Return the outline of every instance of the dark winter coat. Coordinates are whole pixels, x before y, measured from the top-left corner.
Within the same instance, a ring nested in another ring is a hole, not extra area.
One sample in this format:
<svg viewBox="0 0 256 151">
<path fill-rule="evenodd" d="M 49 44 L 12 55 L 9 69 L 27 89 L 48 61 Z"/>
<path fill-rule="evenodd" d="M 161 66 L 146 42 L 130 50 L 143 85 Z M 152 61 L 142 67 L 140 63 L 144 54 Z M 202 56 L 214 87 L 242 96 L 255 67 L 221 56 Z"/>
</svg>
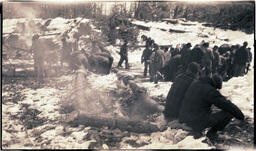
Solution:
<svg viewBox="0 0 256 151">
<path fill-rule="evenodd" d="M 190 48 L 186 48 L 186 47 L 182 49 L 181 52 L 182 60 L 182 64 L 186 65 L 185 66 L 189 64 L 190 63 L 191 49 Z"/>
<path fill-rule="evenodd" d="M 143 62 L 147 60 L 150 60 L 150 57 L 152 53 L 152 50 L 148 48 L 146 48 L 143 52 L 142 57 L 141 57 Z"/>
<path fill-rule="evenodd" d="M 179 67 L 181 64 L 181 55 L 176 55 L 170 59 L 160 71 L 164 76 L 166 81 L 173 81 L 175 77 L 177 72 L 178 72 Z"/>
<path fill-rule="evenodd" d="M 120 55 L 124 57 L 127 57 L 128 55 L 127 45 L 123 45 L 120 50 Z"/>
<path fill-rule="evenodd" d="M 210 77 L 206 77 L 204 78 L 199 79 L 201 80 L 196 80 L 192 82 L 185 95 L 182 106 L 180 110 L 179 117 L 180 122 L 183 122 L 197 131 L 201 131 L 205 128 L 206 128 L 209 122 L 209 118 L 211 114 L 211 106 L 214 105 L 219 108 L 229 113 L 235 117 L 240 120 L 244 120 L 244 116 L 243 114 L 239 108 L 224 97 L 219 91 L 214 88 L 214 84 Z"/>
<path fill-rule="evenodd" d="M 234 63 L 236 64 L 245 65 L 246 63 L 249 59 L 249 54 L 247 48 L 243 47 L 240 48 L 240 50 L 239 48 L 235 54 L 234 59 Z"/>
<path fill-rule="evenodd" d="M 169 91 L 167 96 L 165 110 L 164 112 L 165 116 L 167 119 L 178 118 L 178 116 L 183 99 L 187 90 L 192 82 L 195 78 L 195 75 L 189 74 L 185 72 L 178 75 L 175 79 Z"/>
<path fill-rule="evenodd" d="M 202 49 L 198 47 L 196 47 L 192 49 L 190 58 L 190 62 L 195 62 L 199 64 L 201 64 L 202 56 L 203 58 L 204 53 Z"/>
</svg>

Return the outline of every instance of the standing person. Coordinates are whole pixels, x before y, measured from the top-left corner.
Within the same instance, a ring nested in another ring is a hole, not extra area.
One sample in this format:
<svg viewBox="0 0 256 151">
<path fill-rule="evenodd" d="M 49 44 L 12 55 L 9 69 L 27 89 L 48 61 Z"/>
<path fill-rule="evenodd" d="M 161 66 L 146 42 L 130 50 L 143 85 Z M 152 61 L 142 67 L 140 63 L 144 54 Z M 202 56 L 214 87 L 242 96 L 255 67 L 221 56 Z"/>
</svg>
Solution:
<svg viewBox="0 0 256 151">
<path fill-rule="evenodd" d="M 234 57 L 235 71 L 234 76 L 238 76 L 243 75 L 246 67 L 246 63 L 249 59 L 249 54 L 247 48 L 248 43 L 245 41 L 243 44 L 243 46 L 239 48 L 236 52 Z"/>
<path fill-rule="evenodd" d="M 67 42 L 66 37 L 64 37 L 60 40 L 62 41 L 61 56 L 61 67 L 63 67 L 63 63 L 66 62 L 70 65 L 70 58 L 72 50 L 71 44 Z"/>
<path fill-rule="evenodd" d="M 251 61 L 252 61 L 252 55 L 251 48 L 248 48 L 249 53 L 248 51 L 249 57 L 246 64 L 245 74 L 247 74 L 249 70 Z"/>
<path fill-rule="evenodd" d="M 33 54 L 34 64 L 34 72 L 37 78 L 37 80 L 39 80 L 41 82 L 46 73 L 45 74 L 44 61 L 45 54 L 44 52 L 46 51 L 44 47 L 44 45 L 39 38 L 39 34 L 38 36 L 37 34 L 32 37 L 32 43 L 31 50 Z"/>
<path fill-rule="evenodd" d="M 118 67 L 122 67 L 121 66 L 124 60 L 125 62 L 125 68 L 128 69 L 129 68 L 128 59 L 128 53 L 127 44 L 127 40 L 125 40 L 123 45 L 121 47 L 119 55 L 120 53 L 120 61 L 118 63 Z"/>
<path fill-rule="evenodd" d="M 186 46 L 185 44 L 181 50 L 182 62 L 184 69 L 185 67 L 185 70 L 190 62 L 191 52 L 191 48 L 190 50 L 191 46 L 191 43 L 187 43 Z"/>
<path fill-rule="evenodd" d="M 150 57 L 150 81 L 155 81 L 153 82 L 157 84 L 160 77 L 160 70 L 164 67 L 165 61 L 164 51 L 160 49 L 159 48 L 157 44 L 154 44 L 154 49 L 152 55 Z"/>
<path fill-rule="evenodd" d="M 78 52 L 79 48 L 79 43 L 78 45 L 79 41 L 81 35 L 77 32 L 76 31 L 73 35 L 74 40 L 72 44 L 72 53 L 74 53 Z"/>
<path fill-rule="evenodd" d="M 212 65 L 212 71 L 214 74 L 217 73 L 220 63 L 220 55 L 218 51 L 218 46 L 215 45 L 213 48 L 213 53 L 214 57 Z"/>
<path fill-rule="evenodd" d="M 222 78 L 215 74 L 212 78 L 208 77 L 204 77 L 199 79 L 192 82 L 185 95 L 179 114 L 179 122 L 185 123 L 193 129 L 194 134 L 199 134 L 200 137 L 202 131 L 207 128 L 210 128 L 206 135 L 211 141 L 217 139 L 217 131 L 222 131 L 225 127 L 231 120 L 234 117 L 240 120 L 244 120 L 244 115 L 239 108 L 230 101 L 225 98 L 218 90 L 222 88 Z M 211 108 L 213 104 L 215 106 L 223 110 L 216 113 L 212 113 L 212 109 Z"/>
<path fill-rule="evenodd" d="M 202 45 L 202 49 L 204 53 L 203 57 L 202 58 L 201 63 L 203 68 L 203 72 L 205 76 L 207 76 L 211 77 L 212 75 L 212 62 L 214 58 L 214 56 L 211 50 L 209 50 L 209 43 L 207 42 Z"/>
<path fill-rule="evenodd" d="M 144 63 L 144 74 L 143 74 L 145 78 L 147 75 L 148 69 L 150 61 L 150 57 L 152 53 L 152 50 L 150 48 L 150 44 L 148 43 L 146 43 L 146 47 L 142 54 L 141 59 L 141 63 Z"/>
<path fill-rule="evenodd" d="M 179 74 L 175 79 L 169 91 L 166 99 L 166 103 L 164 112 L 165 118 L 168 121 L 170 121 L 178 117 L 181 105 L 186 92 L 188 88 L 194 79 L 197 79 L 199 76 L 199 71 L 200 67 L 198 63 L 193 62 L 189 64 L 187 69 L 186 72 Z"/>
</svg>

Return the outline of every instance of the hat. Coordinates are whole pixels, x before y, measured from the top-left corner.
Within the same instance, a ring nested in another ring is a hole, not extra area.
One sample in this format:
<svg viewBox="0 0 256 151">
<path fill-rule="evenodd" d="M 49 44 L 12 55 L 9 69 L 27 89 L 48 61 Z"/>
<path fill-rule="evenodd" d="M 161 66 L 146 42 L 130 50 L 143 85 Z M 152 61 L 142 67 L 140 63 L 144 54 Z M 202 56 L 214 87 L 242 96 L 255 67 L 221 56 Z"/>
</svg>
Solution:
<svg viewBox="0 0 256 151">
<path fill-rule="evenodd" d="M 248 42 L 246 40 L 243 44 L 244 47 L 245 45 L 245 48 L 248 44 Z"/>
<path fill-rule="evenodd" d="M 205 47 L 209 47 L 209 43 L 207 42 L 205 42 L 205 44 L 204 42 L 202 46 Z"/>
<path fill-rule="evenodd" d="M 217 89 L 221 89 L 222 88 L 222 84 L 223 80 L 221 76 L 217 74 L 214 74 L 212 77 L 212 78 L 214 85 Z"/>
<path fill-rule="evenodd" d="M 191 43 L 187 43 L 187 47 L 189 48 L 192 47 Z"/>
</svg>

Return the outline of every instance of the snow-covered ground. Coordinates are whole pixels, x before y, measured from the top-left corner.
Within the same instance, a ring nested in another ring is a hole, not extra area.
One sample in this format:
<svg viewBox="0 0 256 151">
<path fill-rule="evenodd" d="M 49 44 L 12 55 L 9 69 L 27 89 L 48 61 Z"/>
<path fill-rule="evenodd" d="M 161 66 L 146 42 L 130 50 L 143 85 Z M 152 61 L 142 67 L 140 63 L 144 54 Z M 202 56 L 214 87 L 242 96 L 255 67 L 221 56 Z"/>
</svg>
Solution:
<svg viewBox="0 0 256 151">
<path fill-rule="evenodd" d="M 23 148 L 50 148 L 52 149 L 65 148 L 85 149 L 89 147 L 90 143 L 97 142 L 95 137 L 89 140 L 85 139 L 89 132 L 93 128 L 81 126 L 74 128 L 69 126 L 63 125 L 58 121 L 60 117 L 59 108 L 62 102 L 67 99 L 72 88 L 71 83 L 74 76 L 66 76 L 64 75 L 51 81 L 52 82 L 62 86 L 61 89 L 54 86 L 48 85 L 42 88 L 36 89 L 29 87 L 24 88 L 19 85 L 17 89 L 23 89 L 20 93 L 25 96 L 17 103 L 12 103 L 4 100 L 2 104 L 3 127 L 2 130 L 3 138 L 2 143 L 10 146 L 3 146 L 8 149 Z M 254 54 L 253 39 L 253 34 L 249 35 L 239 31 L 217 29 L 202 26 L 202 23 L 194 22 L 183 22 L 179 20 L 178 24 L 168 24 L 164 22 L 150 22 L 146 23 L 141 21 L 134 21 L 134 23 L 150 27 L 150 31 L 140 31 L 138 38 L 141 45 L 142 43 L 140 38 L 143 34 L 153 39 L 157 44 L 174 45 L 190 42 L 193 46 L 204 40 L 210 42 L 210 46 L 225 44 L 242 44 L 245 40 L 248 44 Z M 155 132 L 150 134 L 139 134 L 133 133 L 129 136 L 124 137 L 120 143 L 120 148 L 125 149 L 186 149 L 190 148 L 199 149 L 207 149 L 215 147 L 202 142 L 206 138 L 195 139 L 191 136 L 186 136 L 187 132 L 180 129 L 175 129 L 170 126 L 168 129 L 162 132 Z M 254 57 L 253 59 L 251 69 L 248 74 L 242 77 L 233 78 L 227 82 L 224 82 L 221 93 L 226 96 L 241 109 L 246 116 L 253 119 L 254 105 L 254 95 L 253 91 L 254 87 Z M 119 69 L 118 74 L 129 75 L 135 77 L 136 84 L 147 89 L 149 96 L 156 97 L 160 96 L 165 98 L 173 82 L 160 82 L 157 84 L 151 83 L 148 78 L 142 78 L 144 65 L 140 63 L 142 48 L 138 49 L 129 53 L 129 62 L 131 66 L 130 70 Z M 38 110 L 41 112 L 37 117 L 44 119 L 48 122 L 27 131 L 18 120 L 13 120 L 11 116 L 17 116 L 26 110 L 26 105 L 29 105 L 29 108 Z M 96 90 L 107 91 L 116 90 L 118 78 L 114 72 L 110 74 L 103 76 L 93 74 L 87 77 L 92 88 Z M 54 18 L 47 29 L 54 29 L 54 32 L 58 32 L 62 33 L 69 29 L 73 23 L 73 19 Z M 25 19 L 7 19 L 3 21 L 3 32 L 8 33 L 13 32 L 17 22 L 23 22 L 28 21 Z M 107 46 L 106 48 L 111 52 L 114 59 L 113 66 L 116 66 L 119 59 L 119 47 Z M 7 98 L 14 95 L 3 83 L 2 98 Z M 169 28 L 177 30 L 182 30 L 187 31 L 184 33 L 172 33 L 168 32 Z M 127 140 L 135 141 L 138 144 L 144 144 L 139 147 L 135 147 L 130 145 Z M 157 121 L 160 123 L 163 122 L 163 116 L 159 116 Z M 98 148 L 108 149 L 109 147 L 105 144 Z M 181 23 L 194 24 L 189 26 L 183 25 Z M 14 61 L 11 61 L 18 64 L 26 62 Z M 45 22 L 40 19 L 35 20 L 42 23 Z M 91 22 L 84 18 L 83 22 Z M 166 29 L 167 31 L 163 31 L 159 29 Z M 58 35 L 55 40 L 59 40 Z M 228 38 L 228 42 L 223 40 Z"/>
</svg>

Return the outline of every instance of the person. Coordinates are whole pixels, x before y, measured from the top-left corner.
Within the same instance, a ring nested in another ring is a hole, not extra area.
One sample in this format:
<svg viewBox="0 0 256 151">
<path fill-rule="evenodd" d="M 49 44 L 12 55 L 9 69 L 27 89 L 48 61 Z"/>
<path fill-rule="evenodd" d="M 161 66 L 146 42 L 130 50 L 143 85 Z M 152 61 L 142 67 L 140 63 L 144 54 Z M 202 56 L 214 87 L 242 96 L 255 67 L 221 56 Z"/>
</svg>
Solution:
<svg viewBox="0 0 256 151">
<path fill-rule="evenodd" d="M 147 75 L 148 69 L 150 61 L 150 57 L 152 53 L 152 50 L 150 48 L 150 44 L 148 43 L 146 43 L 146 47 L 142 54 L 141 59 L 141 63 L 144 63 L 144 74 L 143 74 L 145 78 Z"/>
<path fill-rule="evenodd" d="M 194 79 L 197 79 L 199 75 L 199 71 L 200 67 L 198 63 L 193 62 L 189 64 L 187 69 L 186 72 L 182 73 L 179 74 L 175 79 L 169 91 L 166 99 L 166 103 L 164 112 L 165 118 L 168 121 L 170 121 L 174 119 L 178 118 L 180 108 L 182 104 L 183 99 L 188 88 Z"/>
<path fill-rule="evenodd" d="M 153 80 L 155 84 L 157 84 L 161 74 L 160 75 L 160 70 L 164 67 L 165 61 L 164 51 L 158 48 L 160 47 L 156 44 L 154 44 L 154 49 L 152 55 L 150 57 L 150 81 L 153 82 Z"/>
<path fill-rule="evenodd" d="M 188 89 L 182 102 L 183 102 L 179 113 L 179 122 L 183 123 L 192 128 L 192 132 L 198 135 L 194 135 L 196 138 L 201 135 L 203 130 L 207 128 L 210 128 L 206 135 L 211 141 L 217 140 L 218 138 L 217 132 L 223 130 L 228 123 L 230 122 L 233 117 L 237 118 L 239 120 L 244 120 L 244 115 L 238 107 L 230 101 L 225 98 L 218 90 L 222 88 L 222 79 L 219 75 L 215 74 L 212 78 L 210 77 L 202 77 L 198 80 L 193 81 Z M 222 110 L 215 113 L 212 113 L 212 108 L 211 110 L 212 104 Z"/>
<path fill-rule="evenodd" d="M 249 53 L 248 51 L 249 57 L 246 64 L 245 74 L 247 74 L 249 70 L 251 61 L 252 61 L 252 55 L 251 48 L 248 48 Z"/>
<path fill-rule="evenodd" d="M 36 35 L 33 36 L 32 39 L 31 53 L 33 53 L 34 65 L 34 71 L 36 76 L 39 81 L 40 81 L 44 80 L 42 79 L 45 75 L 44 62 L 45 53 L 43 52 L 45 52 L 44 43 L 43 45 L 40 39 L 39 40 L 40 36 L 36 34 Z"/>
<path fill-rule="evenodd" d="M 74 53 L 78 52 L 79 48 L 79 44 L 78 43 L 81 35 L 77 32 L 76 31 L 73 35 L 73 38 L 74 40 L 72 44 L 72 53 Z"/>
<path fill-rule="evenodd" d="M 208 49 L 209 45 L 209 43 L 207 42 L 203 44 L 202 45 L 202 49 L 204 53 L 203 57 L 202 58 L 201 63 L 203 68 L 203 72 L 205 76 L 210 76 L 211 78 L 212 74 L 212 62 L 214 58 L 214 56 L 211 50 Z"/>
<path fill-rule="evenodd" d="M 119 55 L 120 53 L 120 61 L 118 63 L 118 67 L 122 67 L 121 66 L 124 60 L 125 62 L 125 68 L 128 69 L 129 68 L 128 61 L 128 52 L 127 45 L 127 41 L 125 40 L 123 45 L 121 47 Z"/>
<path fill-rule="evenodd" d="M 180 54 L 180 50 L 181 48 L 180 44 L 177 44 L 173 51 L 172 50 L 172 54 L 171 54 L 173 57 Z"/>
<path fill-rule="evenodd" d="M 193 49 L 191 51 L 190 61 L 193 62 L 197 62 L 195 63 L 201 64 L 201 61 L 204 54 L 203 50 L 198 46 L 200 45 L 195 45 Z"/>
<path fill-rule="evenodd" d="M 213 74 L 217 73 L 220 63 L 220 55 L 218 51 L 218 46 L 215 45 L 213 48 L 213 52 L 214 58 L 212 64 L 212 70 Z"/>
<path fill-rule="evenodd" d="M 164 79 L 167 81 L 173 81 L 175 78 L 180 68 L 181 65 L 182 67 L 181 62 L 181 55 L 179 54 L 177 54 L 168 61 L 167 61 L 165 65 L 160 72 L 162 73 L 163 76 L 164 74 Z"/>
<path fill-rule="evenodd" d="M 181 49 L 182 63 L 185 69 L 186 67 L 187 69 L 188 64 L 190 63 L 191 49 L 190 50 L 191 46 L 191 43 L 186 43 L 188 44 L 184 45 L 185 46 Z"/>
<path fill-rule="evenodd" d="M 61 63 L 61 67 L 63 67 L 63 63 L 66 61 L 69 65 L 71 69 L 70 62 L 70 58 L 72 50 L 72 48 L 71 44 L 67 42 L 65 35 L 61 40 L 62 41 L 61 56 L 61 61 L 60 59 Z"/>
<path fill-rule="evenodd" d="M 234 57 L 235 71 L 234 76 L 239 76 L 244 74 L 243 70 L 244 71 L 245 71 L 246 65 L 247 60 L 249 60 L 249 54 L 247 48 L 248 43 L 245 41 L 243 44 L 243 46 L 239 48 L 236 52 Z"/>
</svg>

